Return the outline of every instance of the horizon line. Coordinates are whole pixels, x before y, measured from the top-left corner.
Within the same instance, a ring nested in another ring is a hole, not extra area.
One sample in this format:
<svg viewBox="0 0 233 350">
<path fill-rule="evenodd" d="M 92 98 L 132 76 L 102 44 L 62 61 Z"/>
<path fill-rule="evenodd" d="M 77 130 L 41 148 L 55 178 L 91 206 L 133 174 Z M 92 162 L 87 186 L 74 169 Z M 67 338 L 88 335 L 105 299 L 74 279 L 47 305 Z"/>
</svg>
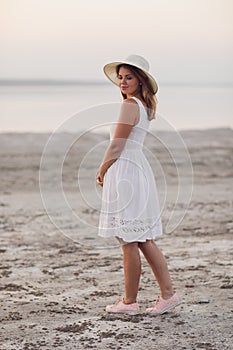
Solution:
<svg viewBox="0 0 233 350">
<path fill-rule="evenodd" d="M 233 129 L 231 126 L 227 126 L 221 125 L 223 126 L 219 126 L 213 127 L 209 126 L 198 128 L 177 128 L 176 130 L 158 129 L 153 129 L 149 131 L 166 132 L 175 132 L 177 131 L 182 133 L 183 132 L 202 132 L 207 131 L 211 132 L 218 131 L 233 131 Z M 44 134 L 45 135 L 49 134 L 54 133 L 54 130 L 41 130 L 43 131 L 35 130 L 37 131 L 31 130 L 0 130 L 0 135 L 5 134 L 36 134 L 40 135 Z M 77 134 L 77 132 L 66 130 L 61 130 L 61 131 L 56 134 Z M 103 134 L 107 133 L 108 135 L 108 131 L 104 131 L 98 132 L 90 131 L 93 133 L 99 134 L 103 133 Z M 81 133 L 85 130 L 79 130 L 78 133 Z"/>
<path fill-rule="evenodd" d="M 40 78 L 42 79 L 36 78 L 7 78 L 1 79 L 0 77 L 0 86 L 23 85 L 33 86 L 34 85 L 75 85 L 109 85 L 109 81 L 99 80 L 90 80 L 72 79 Z M 190 81 L 191 82 L 179 81 L 175 81 L 167 82 L 169 81 L 164 81 L 159 83 L 159 85 L 166 86 L 201 86 L 205 87 L 209 86 L 214 87 L 233 87 L 233 82 L 229 81 L 228 82 L 220 81 L 222 82 L 216 81 L 209 82 L 207 81 L 196 82 Z"/>
</svg>

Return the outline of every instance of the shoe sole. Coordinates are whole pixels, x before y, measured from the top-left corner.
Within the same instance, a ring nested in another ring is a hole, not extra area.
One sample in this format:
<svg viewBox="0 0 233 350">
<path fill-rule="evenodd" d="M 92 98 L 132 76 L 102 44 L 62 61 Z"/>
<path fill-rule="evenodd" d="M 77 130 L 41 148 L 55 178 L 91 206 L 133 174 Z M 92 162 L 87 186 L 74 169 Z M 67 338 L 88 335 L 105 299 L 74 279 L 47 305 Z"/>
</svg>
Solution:
<svg viewBox="0 0 233 350">
<path fill-rule="evenodd" d="M 135 316 L 133 315 L 138 315 L 140 314 L 139 310 L 138 312 L 134 311 L 136 312 L 129 312 L 131 311 L 127 312 L 128 311 L 124 312 L 119 312 L 105 311 L 108 313 L 120 315 L 128 315 Z"/>
<path fill-rule="evenodd" d="M 178 302 L 166 308 L 160 312 L 147 312 L 146 314 L 153 317 L 156 316 L 161 315 L 165 313 L 174 308 L 182 303 L 183 302 L 179 301 Z"/>
</svg>

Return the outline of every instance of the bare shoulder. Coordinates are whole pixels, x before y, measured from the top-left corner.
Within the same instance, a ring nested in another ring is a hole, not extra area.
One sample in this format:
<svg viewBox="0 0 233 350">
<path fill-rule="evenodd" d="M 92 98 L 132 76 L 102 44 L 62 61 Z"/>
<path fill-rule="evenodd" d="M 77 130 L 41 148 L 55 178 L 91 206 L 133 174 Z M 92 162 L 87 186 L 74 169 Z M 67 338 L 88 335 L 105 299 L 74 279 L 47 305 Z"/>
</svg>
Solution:
<svg viewBox="0 0 233 350">
<path fill-rule="evenodd" d="M 132 104 L 137 105 L 137 102 L 132 98 L 126 98 L 128 99 L 124 99 L 123 102 L 124 103 Z"/>
<path fill-rule="evenodd" d="M 122 110 L 127 111 L 127 112 L 132 111 L 132 113 L 138 111 L 139 111 L 139 107 L 137 102 L 132 98 L 127 98 L 122 101 Z"/>
<path fill-rule="evenodd" d="M 120 116 L 120 120 L 122 120 L 126 123 L 131 125 L 135 125 L 139 119 L 139 107 L 136 101 L 132 98 L 127 98 L 122 101 L 121 111 Z"/>
</svg>

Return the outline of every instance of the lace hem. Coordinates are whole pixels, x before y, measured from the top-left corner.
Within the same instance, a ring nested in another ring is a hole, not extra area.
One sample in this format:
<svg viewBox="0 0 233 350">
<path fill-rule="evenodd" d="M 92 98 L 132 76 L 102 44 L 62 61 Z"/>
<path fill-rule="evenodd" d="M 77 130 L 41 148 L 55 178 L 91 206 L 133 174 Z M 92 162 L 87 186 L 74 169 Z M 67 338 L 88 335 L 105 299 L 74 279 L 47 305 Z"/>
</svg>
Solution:
<svg viewBox="0 0 233 350">
<path fill-rule="evenodd" d="M 155 228 L 156 227 L 160 229 L 161 229 L 161 223 L 160 218 L 155 218 L 135 219 L 128 219 L 128 220 L 117 218 L 119 217 L 111 217 L 110 222 L 110 228 L 119 229 L 124 233 L 135 232 L 143 233 Z"/>
</svg>

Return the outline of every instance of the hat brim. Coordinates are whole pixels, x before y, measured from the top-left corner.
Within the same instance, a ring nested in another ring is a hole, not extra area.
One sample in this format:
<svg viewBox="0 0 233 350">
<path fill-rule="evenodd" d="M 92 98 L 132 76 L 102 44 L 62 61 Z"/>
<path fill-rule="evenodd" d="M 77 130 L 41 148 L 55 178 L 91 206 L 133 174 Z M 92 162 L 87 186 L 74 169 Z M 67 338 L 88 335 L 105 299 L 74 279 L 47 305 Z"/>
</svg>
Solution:
<svg viewBox="0 0 233 350">
<path fill-rule="evenodd" d="M 120 61 L 122 62 L 114 62 L 107 64 L 103 67 L 104 72 L 108 79 L 116 85 L 119 86 L 119 78 L 118 80 L 116 69 L 118 65 L 125 64 L 135 67 L 139 69 L 145 73 L 149 79 L 153 89 L 154 93 L 155 94 L 156 94 L 158 90 L 158 86 L 155 80 L 152 75 L 151 75 L 145 70 L 138 66 L 131 63 L 124 61 Z"/>
</svg>

